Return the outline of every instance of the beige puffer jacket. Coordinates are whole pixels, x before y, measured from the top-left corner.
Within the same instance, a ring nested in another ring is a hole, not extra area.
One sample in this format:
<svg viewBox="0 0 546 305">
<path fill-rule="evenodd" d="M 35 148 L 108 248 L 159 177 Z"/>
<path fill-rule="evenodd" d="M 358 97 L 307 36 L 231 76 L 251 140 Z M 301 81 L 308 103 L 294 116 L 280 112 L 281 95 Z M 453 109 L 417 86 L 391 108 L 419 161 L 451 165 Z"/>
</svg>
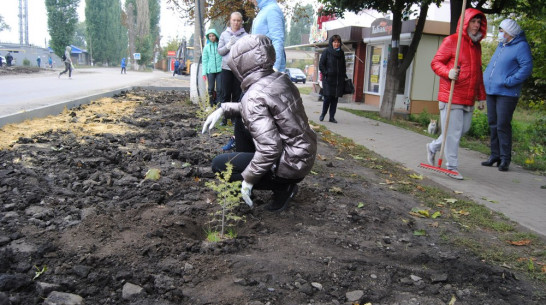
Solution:
<svg viewBox="0 0 546 305">
<path fill-rule="evenodd" d="M 242 174 L 245 181 L 251 184 L 256 184 L 267 171 L 272 171 L 276 176 L 287 179 L 295 179 L 304 178 L 311 170 L 315 160 L 317 148 L 317 138 L 315 132 L 310 128 L 303 104 L 298 90 L 285 74 L 272 70 L 275 59 L 275 51 L 270 39 L 262 35 L 247 35 L 239 40 L 231 49 L 228 64 L 232 71 L 241 81 L 244 95 L 240 103 L 223 103 L 221 106 L 227 116 L 240 114 L 245 125 L 252 135 L 256 149 L 254 157 Z"/>
</svg>

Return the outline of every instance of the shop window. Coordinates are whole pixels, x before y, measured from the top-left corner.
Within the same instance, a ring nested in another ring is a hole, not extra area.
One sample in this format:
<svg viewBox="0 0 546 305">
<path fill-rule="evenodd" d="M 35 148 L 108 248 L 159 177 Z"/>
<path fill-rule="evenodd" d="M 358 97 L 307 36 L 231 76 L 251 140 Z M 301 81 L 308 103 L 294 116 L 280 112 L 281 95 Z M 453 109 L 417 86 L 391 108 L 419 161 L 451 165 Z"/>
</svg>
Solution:
<svg viewBox="0 0 546 305">
<path fill-rule="evenodd" d="M 354 69 L 355 57 L 355 53 L 353 52 L 345 52 L 346 71 L 346 74 L 349 79 L 353 79 Z"/>
<path fill-rule="evenodd" d="M 368 65 L 369 69 L 367 79 L 367 92 L 379 93 L 380 85 L 380 77 L 382 61 L 382 57 L 383 47 L 381 46 L 371 46 L 368 59 Z"/>
</svg>

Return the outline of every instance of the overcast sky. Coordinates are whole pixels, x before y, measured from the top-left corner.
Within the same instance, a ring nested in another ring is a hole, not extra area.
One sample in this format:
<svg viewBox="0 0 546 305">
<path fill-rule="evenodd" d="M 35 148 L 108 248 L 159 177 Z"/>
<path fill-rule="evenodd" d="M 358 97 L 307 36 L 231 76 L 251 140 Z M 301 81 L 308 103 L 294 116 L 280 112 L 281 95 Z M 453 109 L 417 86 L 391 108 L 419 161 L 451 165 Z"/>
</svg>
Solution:
<svg viewBox="0 0 546 305">
<path fill-rule="evenodd" d="M 45 5 L 45 0 L 28 0 L 28 13 L 29 41 L 31 44 L 43 47 L 45 46 L 45 41 L 50 39 L 47 26 L 47 15 Z M 160 23 L 162 39 L 162 44 L 166 44 L 171 38 L 177 37 L 182 38 L 186 35 L 189 39 L 188 31 L 192 31 L 194 28 L 184 26 L 184 22 L 174 15 L 172 11 L 167 9 L 166 0 L 161 0 L 161 16 Z M 12 29 L 0 32 L 0 42 L 4 42 L 19 43 L 19 0 L 1 0 L 0 13 L 4 18 L 5 21 Z M 85 18 L 85 0 L 80 0 L 80 7 L 78 10 L 78 16 L 82 22 Z"/>
</svg>

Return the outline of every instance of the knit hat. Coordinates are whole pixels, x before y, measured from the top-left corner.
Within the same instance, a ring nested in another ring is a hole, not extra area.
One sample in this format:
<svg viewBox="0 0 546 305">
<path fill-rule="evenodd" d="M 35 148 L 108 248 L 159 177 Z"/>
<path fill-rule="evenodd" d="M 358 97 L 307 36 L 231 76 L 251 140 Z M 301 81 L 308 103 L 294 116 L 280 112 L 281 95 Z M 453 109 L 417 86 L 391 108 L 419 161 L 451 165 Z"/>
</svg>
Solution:
<svg viewBox="0 0 546 305">
<path fill-rule="evenodd" d="M 505 32 L 512 37 L 516 37 L 518 35 L 522 32 L 522 30 L 518 24 L 514 20 L 510 19 L 504 19 L 500 24 L 500 29 L 501 27 L 504 31 Z"/>
</svg>

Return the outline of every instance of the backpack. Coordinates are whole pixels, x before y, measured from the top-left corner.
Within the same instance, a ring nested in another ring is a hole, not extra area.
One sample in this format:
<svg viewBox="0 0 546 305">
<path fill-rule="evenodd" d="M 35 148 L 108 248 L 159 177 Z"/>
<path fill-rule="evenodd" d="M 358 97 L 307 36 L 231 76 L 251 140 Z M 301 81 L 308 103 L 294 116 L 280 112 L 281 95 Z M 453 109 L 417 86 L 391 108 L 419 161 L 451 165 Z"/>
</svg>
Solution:
<svg viewBox="0 0 546 305">
<path fill-rule="evenodd" d="M 62 56 L 62 60 L 65 61 L 66 61 L 66 56 L 64 53 Z"/>
</svg>

